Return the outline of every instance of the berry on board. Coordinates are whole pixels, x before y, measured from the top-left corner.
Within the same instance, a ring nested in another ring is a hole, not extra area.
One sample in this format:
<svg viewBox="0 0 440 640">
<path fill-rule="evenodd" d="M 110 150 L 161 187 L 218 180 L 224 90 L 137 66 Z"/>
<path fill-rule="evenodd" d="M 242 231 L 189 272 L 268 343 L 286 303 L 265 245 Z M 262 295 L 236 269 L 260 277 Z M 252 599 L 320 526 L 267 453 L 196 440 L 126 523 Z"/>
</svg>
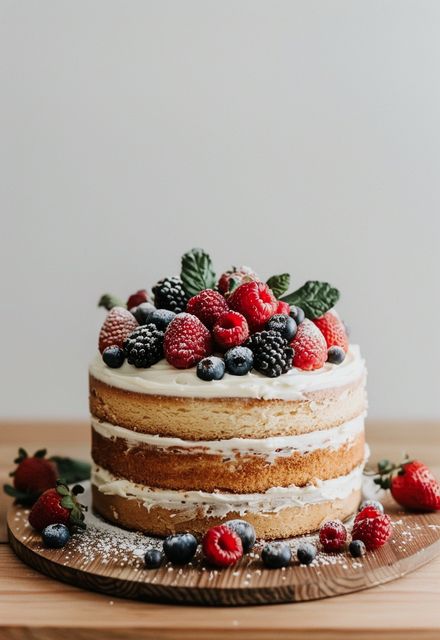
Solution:
<svg viewBox="0 0 440 640">
<path fill-rule="evenodd" d="M 418 460 L 406 461 L 400 464 L 396 465 L 386 460 L 381 460 L 378 465 L 378 474 L 374 481 L 384 489 L 390 489 L 393 498 L 402 506 L 408 509 L 419 511 L 435 511 L 440 509 L 440 484 L 429 468 L 422 462 Z"/>
<path fill-rule="evenodd" d="M 366 552 L 366 547 L 363 541 L 361 540 L 352 540 L 349 545 L 349 551 L 352 556 L 353 557 L 357 557 L 355 558 L 362 557 Z"/>
<path fill-rule="evenodd" d="M 31 509 L 28 520 L 32 527 L 40 532 L 49 525 L 54 524 L 64 524 L 69 527 L 74 527 L 85 528 L 83 510 L 86 508 L 78 502 L 76 496 L 84 491 L 80 485 L 74 486 L 71 490 L 64 484 L 58 480 L 56 488 L 49 489 L 42 494 Z"/>
<path fill-rule="evenodd" d="M 309 543 L 300 543 L 297 548 L 297 557 L 300 564 L 307 565 L 311 564 L 315 558 L 317 554 L 317 549 L 313 544 Z"/>
<path fill-rule="evenodd" d="M 167 537 L 163 543 L 163 550 L 165 555 L 168 560 L 175 564 L 184 565 L 191 561 L 195 554 L 197 549 L 197 541 L 194 535 L 190 533 L 184 533 L 182 534 L 174 534 Z"/>
<path fill-rule="evenodd" d="M 390 518 L 387 514 L 383 514 L 371 507 L 367 507 L 357 515 L 352 530 L 352 540 L 359 540 L 363 542 L 367 550 L 374 550 L 385 544 L 389 540 L 392 535 L 393 531 L 392 523 Z"/>
<path fill-rule="evenodd" d="M 204 536 L 202 542 L 202 548 L 205 557 L 210 564 L 221 567 L 226 567 L 235 564 L 243 555 L 243 546 L 240 536 L 231 528 L 226 525 L 219 525 L 208 530 Z"/>
<path fill-rule="evenodd" d="M 160 567 L 164 560 L 164 556 L 163 552 L 158 549 L 150 547 L 146 551 L 144 557 L 144 561 L 146 568 L 153 569 Z"/>
<path fill-rule="evenodd" d="M 267 568 L 274 569 L 288 566 L 291 560 L 291 549 L 289 545 L 282 542 L 270 542 L 263 547 L 261 554 L 261 558 L 263 563 Z"/>
<path fill-rule="evenodd" d="M 254 527 L 245 520 L 237 519 L 226 521 L 225 525 L 232 529 L 240 537 L 242 544 L 244 553 L 248 553 L 254 546 L 256 541 L 256 535 Z"/>
<path fill-rule="evenodd" d="M 46 458 L 46 450 L 42 449 L 35 452 L 32 456 L 28 456 L 27 452 L 22 448 L 20 448 L 17 457 L 14 461 L 17 465 L 16 469 L 9 474 L 13 479 L 13 486 L 5 484 L 4 489 L 7 494 L 15 498 L 16 501 L 24 505 L 28 505 L 33 504 L 44 491 L 55 486 L 58 476 L 58 470 L 56 465 L 53 461 Z"/>
<path fill-rule="evenodd" d="M 319 532 L 319 539 L 325 552 L 338 552 L 344 549 L 347 539 L 347 531 L 341 520 L 327 520 L 322 526 Z"/>
<path fill-rule="evenodd" d="M 60 524 L 58 523 L 49 525 L 43 529 L 42 533 L 42 537 L 43 543 L 46 547 L 51 548 L 61 548 L 65 546 L 70 538 L 70 532 L 68 528 L 65 524 Z"/>
</svg>

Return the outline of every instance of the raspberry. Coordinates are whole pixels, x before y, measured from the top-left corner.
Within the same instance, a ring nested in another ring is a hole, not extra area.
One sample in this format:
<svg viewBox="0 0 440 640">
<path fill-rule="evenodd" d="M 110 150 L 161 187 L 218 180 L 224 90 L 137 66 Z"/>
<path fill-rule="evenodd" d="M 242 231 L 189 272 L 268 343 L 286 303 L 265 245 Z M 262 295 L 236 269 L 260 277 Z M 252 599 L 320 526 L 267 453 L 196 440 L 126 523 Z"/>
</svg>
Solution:
<svg viewBox="0 0 440 640">
<path fill-rule="evenodd" d="M 386 514 L 379 514 L 372 518 L 368 515 L 364 518 L 359 518 L 363 512 L 360 512 L 356 518 L 352 531 L 352 539 L 362 541 L 368 550 L 373 550 L 383 545 L 389 540 L 392 535 L 393 529 L 390 517 Z M 371 509 L 369 506 L 364 512 Z"/>
<path fill-rule="evenodd" d="M 220 349 L 225 350 L 242 344 L 249 337 L 249 329 L 248 324 L 244 316 L 235 311 L 228 311 L 220 316 L 216 322 L 213 329 L 213 336 L 216 343 Z"/>
<path fill-rule="evenodd" d="M 287 302 L 282 301 L 278 301 L 277 303 L 276 314 L 281 314 L 290 315 L 291 311 L 290 306 Z"/>
<path fill-rule="evenodd" d="M 202 540 L 202 546 L 203 552 L 207 560 L 212 564 L 221 567 L 226 567 L 236 563 L 243 555 L 243 549 L 242 542 L 238 534 L 226 525 L 221 525 L 209 529 Z"/>
<path fill-rule="evenodd" d="M 254 282 L 256 281 L 243 284 L 236 289 L 228 299 L 230 308 L 241 313 L 247 319 L 251 333 L 262 329 L 271 316 L 275 314 L 278 304 L 272 292 L 266 284 L 262 282 Z"/>
<path fill-rule="evenodd" d="M 184 289 L 183 284 L 180 278 L 174 276 L 174 277 L 165 278 L 157 283 L 152 290 L 154 297 L 155 306 L 159 309 L 166 309 L 174 312 L 177 314 L 183 312 L 186 308 L 188 297 Z"/>
<path fill-rule="evenodd" d="M 109 312 L 101 328 L 99 336 L 99 350 L 101 354 L 107 347 L 114 346 L 123 347 L 124 342 L 128 335 L 138 327 L 138 322 L 128 310 L 122 307 L 113 307 Z"/>
<path fill-rule="evenodd" d="M 223 273 L 220 278 L 217 286 L 220 293 L 226 296 L 230 295 L 237 287 L 244 283 L 259 280 L 259 278 L 251 268 L 246 266 L 239 267 L 235 267 Z"/>
<path fill-rule="evenodd" d="M 140 289 L 142 290 L 139 290 L 135 293 L 129 296 L 128 300 L 127 301 L 127 309 L 131 310 L 133 308 L 138 306 L 143 303 L 148 301 L 148 295 L 146 290 L 144 289 Z"/>
<path fill-rule="evenodd" d="M 319 534 L 319 539 L 325 552 L 337 552 L 343 549 L 347 540 L 347 531 L 341 520 L 329 520 L 324 523 L 321 528 Z"/>
<path fill-rule="evenodd" d="M 318 328 L 309 319 L 304 319 L 298 327 L 295 337 L 291 344 L 294 350 L 293 366 L 306 370 L 312 370 L 321 368 L 325 363 L 327 359 L 327 346 L 324 337 Z"/>
<path fill-rule="evenodd" d="M 188 302 L 186 309 L 186 311 L 198 317 L 207 328 L 211 329 L 220 316 L 229 310 L 229 307 L 224 297 L 219 293 L 211 289 L 206 289 L 191 298 Z"/>
<path fill-rule="evenodd" d="M 179 313 L 169 325 L 165 333 L 164 344 L 164 348 L 165 356 L 168 362 L 175 367 L 185 369 L 193 366 L 205 357 L 212 353 L 212 342 L 210 333 L 198 318 L 188 313 Z"/>
<path fill-rule="evenodd" d="M 313 323 L 319 328 L 325 339 L 328 347 L 339 346 L 347 353 L 349 346 L 349 342 L 344 324 L 336 314 L 330 311 L 329 311 L 322 316 L 313 320 Z"/>
<path fill-rule="evenodd" d="M 245 346 L 251 349 L 254 356 L 253 365 L 259 372 L 271 378 L 279 376 L 292 368 L 292 364 L 293 350 L 277 331 L 269 331 L 257 332 L 250 337 Z"/>
<path fill-rule="evenodd" d="M 354 523 L 367 518 L 374 518 L 378 516 L 382 513 L 379 509 L 373 506 L 369 505 L 364 508 L 356 515 Z"/>
<path fill-rule="evenodd" d="M 158 362 L 163 356 L 163 349 L 164 333 L 158 329 L 154 324 L 148 324 L 138 328 L 130 334 L 124 343 L 124 349 L 128 363 L 133 365 L 138 368 L 147 368 Z"/>
</svg>

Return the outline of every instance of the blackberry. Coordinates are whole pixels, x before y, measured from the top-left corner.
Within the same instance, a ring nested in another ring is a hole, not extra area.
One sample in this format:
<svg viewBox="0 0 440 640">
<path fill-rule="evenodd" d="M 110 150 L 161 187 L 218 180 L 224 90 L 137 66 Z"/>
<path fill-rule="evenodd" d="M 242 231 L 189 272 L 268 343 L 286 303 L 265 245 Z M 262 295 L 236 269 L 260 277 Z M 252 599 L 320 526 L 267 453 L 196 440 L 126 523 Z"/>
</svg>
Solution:
<svg viewBox="0 0 440 640">
<path fill-rule="evenodd" d="M 293 350 L 277 331 L 270 330 L 255 333 L 246 341 L 245 346 L 252 350 L 254 356 L 253 367 L 261 373 L 271 378 L 279 376 L 292 368 Z"/>
<path fill-rule="evenodd" d="M 155 306 L 159 309 L 166 309 L 172 311 L 177 314 L 185 311 L 187 303 L 189 299 L 184 289 L 182 281 L 178 277 L 174 276 L 173 277 L 165 278 L 161 280 L 154 286 L 152 290 L 154 297 Z"/>
<path fill-rule="evenodd" d="M 154 324 L 148 324 L 139 327 L 132 332 L 124 342 L 124 349 L 128 363 L 138 368 L 147 368 L 158 362 L 163 356 L 163 347 L 164 333 L 158 329 Z"/>
</svg>

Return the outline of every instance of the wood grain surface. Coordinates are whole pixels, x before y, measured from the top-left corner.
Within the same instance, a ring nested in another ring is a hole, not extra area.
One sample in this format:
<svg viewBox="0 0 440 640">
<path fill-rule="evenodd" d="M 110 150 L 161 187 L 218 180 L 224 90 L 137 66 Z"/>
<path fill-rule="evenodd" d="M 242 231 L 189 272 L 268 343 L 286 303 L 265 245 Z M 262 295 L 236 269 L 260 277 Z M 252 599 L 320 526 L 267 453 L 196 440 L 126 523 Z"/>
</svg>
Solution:
<svg viewBox="0 0 440 640">
<path fill-rule="evenodd" d="M 255 607 L 208 609 L 203 607 L 166 605 L 129 601 L 84 591 L 47 578 L 29 568 L 16 559 L 5 543 L 0 548 L 0 639 L 34 638 L 48 640 L 60 637 L 79 640 L 97 638 L 164 638 L 224 638 L 227 633 L 238 638 L 257 640 L 261 638 L 342 638 L 440 638 L 440 560 L 434 560 L 421 569 L 400 580 L 376 588 L 337 598 L 292 604 Z M 32 449 L 47 444 L 52 453 L 86 454 L 88 446 L 88 427 L 83 424 L 62 425 L 4 424 L 0 426 L 0 468 L 2 481 L 6 479 L 11 460 L 19 444 Z M 369 438 L 375 458 L 386 456 L 397 457 L 404 449 L 434 466 L 438 463 L 440 424 L 369 423 Z M 9 501 L 2 497 L 1 504 L 3 512 Z"/>
</svg>

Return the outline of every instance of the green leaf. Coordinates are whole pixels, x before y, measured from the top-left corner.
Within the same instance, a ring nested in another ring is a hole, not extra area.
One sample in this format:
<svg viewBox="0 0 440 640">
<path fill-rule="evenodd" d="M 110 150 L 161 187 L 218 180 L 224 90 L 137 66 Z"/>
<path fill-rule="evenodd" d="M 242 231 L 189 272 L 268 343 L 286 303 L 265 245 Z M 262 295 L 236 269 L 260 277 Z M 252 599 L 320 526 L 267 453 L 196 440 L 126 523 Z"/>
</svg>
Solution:
<svg viewBox="0 0 440 640">
<path fill-rule="evenodd" d="M 126 304 L 121 299 L 114 295 L 109 293 L 107 293 L 102 295 L 98 303 L 98 307 L 103 307 L 108 310 L 111 310 L 112 308 L 117 306 L 126 308 Z"/>
<path fill-rule="evenodd" d="M 269 278 L 266 283 L 272 291 L 277 299 L 281 297 L 285 293 L 289 287 L 290 281 L 290 274 L 284 273 L 285 274 L 275 275 Z"/>
<path fill-rule="evenodd" d="M 5 484 L 3 487 L 4 492 L 8 495 L 15 498 L 16 496 L 16 489 L 11 485 Z"/>
<path fill-rule="evenodd" d="M 209 255 L 201 249 L 195 248 L 183 255 L 181 265 L 181 278 L 185 291 L 189 296 L 193 296 L 205 289 L 210 289 L 214 288 L 216 281 L 215 272 L 214 272 L 211 259 Z"/>
<path fill-rule="evenodd" d="M 339 291 L 326 282 L 316 281 L 309 281 L 297 290 L 280 299 L 289 304 L 298 306 L 302 308 L 306 316 L 310 319 L 314 319 L 324 315 L 327 311 L 333 307 L 339 298 Z"/>
<path fill-rule="evenodd" d="M 40 449 L 34 453 L 34 457 L 37 458 L 44 458 L 47 452 L 47 449 Z"/>
<path fill-rule="evenodd" d="M 66 496 L 70 495 L 69 489 L 65 486 L 63 485 L 59 485 L 57 488 L 57 493 L 62 496 Z"/>
<path fill-rule="evenodd" d="M 71 484 L 89 479 L 91 474 L 91 466 L 88 462 L 72 459 L 67 457 L 53 456 L 52 455 L 51 460 L 56 463 L 60 477 L 65 484 Z"/>
<path fill-rule="evenodd" d="M 73 500 L 71 496 L 69 495 L 63 497 L 60 504 L 65 508 L 68 509 L 73 509 L 75 505 Z"/>
</svg>

